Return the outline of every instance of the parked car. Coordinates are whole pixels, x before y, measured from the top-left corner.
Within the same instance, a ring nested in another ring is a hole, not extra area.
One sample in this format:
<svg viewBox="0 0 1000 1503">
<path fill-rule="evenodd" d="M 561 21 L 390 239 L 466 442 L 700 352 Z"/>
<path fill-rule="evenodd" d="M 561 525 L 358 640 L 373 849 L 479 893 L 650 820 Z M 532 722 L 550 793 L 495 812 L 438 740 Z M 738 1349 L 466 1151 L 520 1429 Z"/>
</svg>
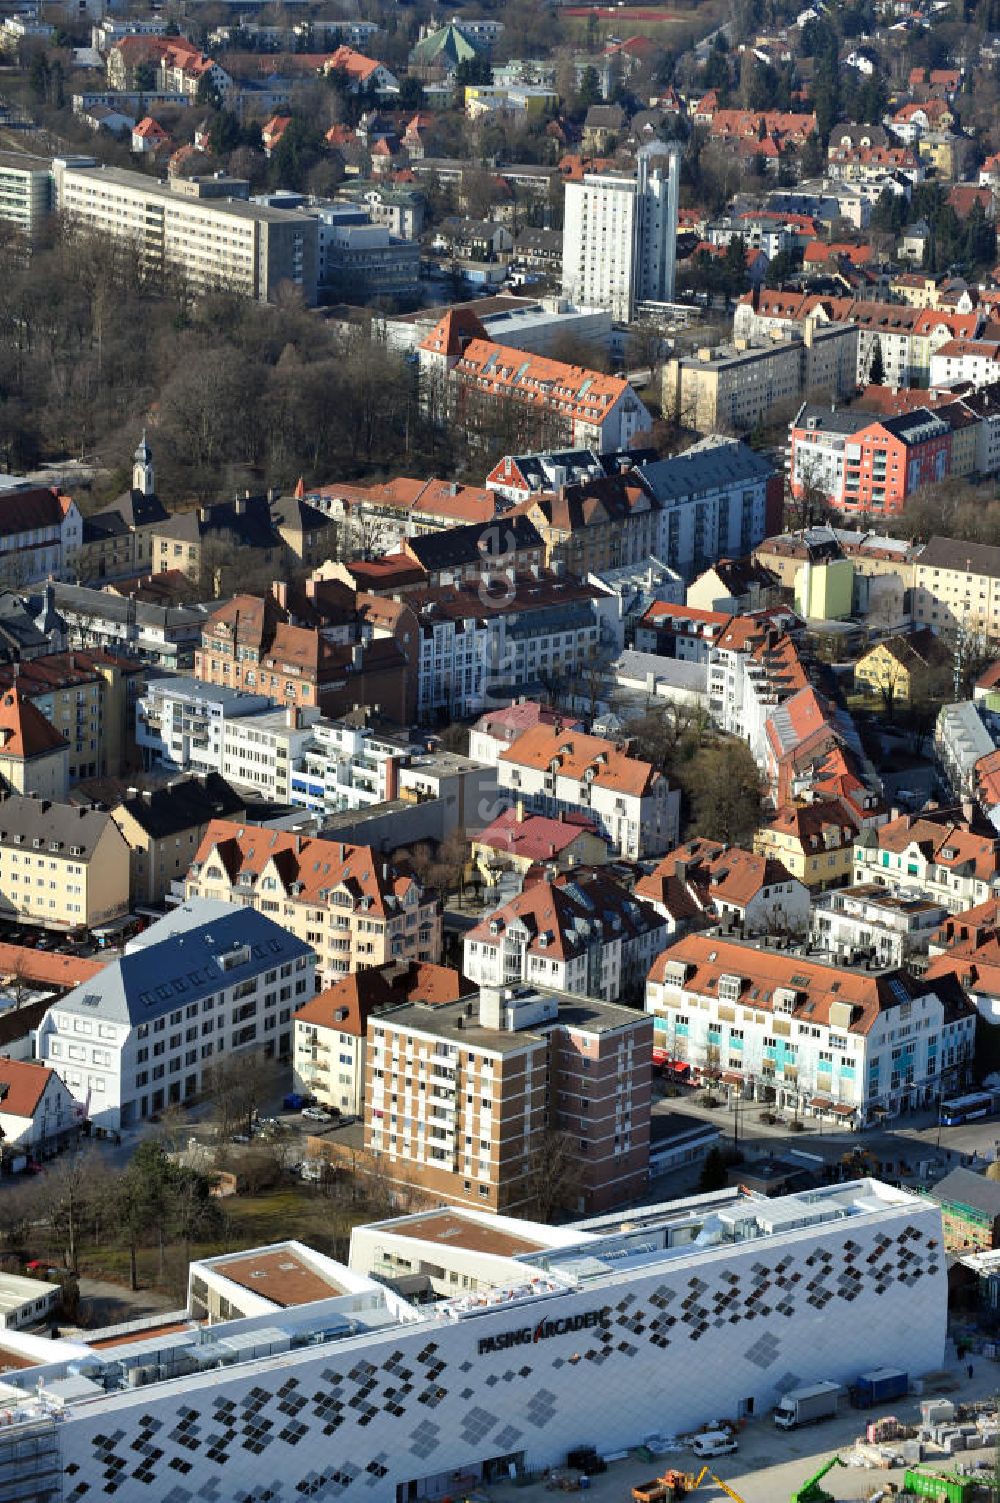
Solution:
<svg viewBox="0 0 1000 1503">
<path fill-rule="evenodd" d="M 327 1111 L 321 1107 L 315 1106 L 308 1106 L 302 1110 L 301 1116 L 309 1121 L 328 1122 L 333 1120 L 332 1115 Z"/>
</svg>

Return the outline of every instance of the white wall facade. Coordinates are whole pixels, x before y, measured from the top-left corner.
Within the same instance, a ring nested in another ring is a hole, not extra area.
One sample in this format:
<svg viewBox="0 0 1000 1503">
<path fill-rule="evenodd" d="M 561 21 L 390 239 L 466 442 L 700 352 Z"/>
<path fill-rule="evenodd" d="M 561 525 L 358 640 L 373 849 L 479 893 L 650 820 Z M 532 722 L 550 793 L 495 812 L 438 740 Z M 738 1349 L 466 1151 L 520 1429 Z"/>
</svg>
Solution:
<svg viewBox="0 0 1000 1503">
<path fill-rule="evenodd" d="M 392 1318 L 389 1293 L 347 1294 L 318 1308 L 311 1324 L 320 1329 L 320 1308 L 342 1336 L 174 1379 L 69 1402 L 50 1435 L 63 1469 L 72 1464 L 73 1486 L 103 1497 L 112 1478 L 120 1498 L 193 1503 L 209 1489 L 221 1501 L 268 1493 L 273 1503 L 295 1503 L 306 1494 L 385 1503 L 413 1481 L 415 1498 L 443 1497 L 450 1477 L 492 1457 L 517 1456 L 532 1470 L 562 1464 L 568 1448 L 588 1442 L 604 1453 L 635 1447 L 650 1433 L 679 1433 L 722 1415 L 763 1414 L 790 1388 L 824 1378 L 852 1384 L 862 1369 L 884 1364 L 918 1375 L 941 1367 L 946 1336 L 946 1278 L 940 1210 L 934 1205 L 863 1182 L 856 1187 L 858 1212 L 822 1224 L 705 1247 L 677 1248 L 654 1260 L 582 1280 L 557 1295 L 499 1302 L 462 1317 L 410 1309 L 406 1319 Z M 310 1313 L 300 1307 L 213 1326 L 196 1341 L 245 1332 L 244 1340 L 305 1328 Z M 0 1436 L 0 1462 L 12 1457 L 25 1418 L 42 1403 L 27 1396 L 19 1419 Z M 377 1318 L 381 1300 L 385 1328 L 363 1330 Z M 345 1334 L 351 1317 L 363 1326 L 358 1335 Z"/>
</svg>

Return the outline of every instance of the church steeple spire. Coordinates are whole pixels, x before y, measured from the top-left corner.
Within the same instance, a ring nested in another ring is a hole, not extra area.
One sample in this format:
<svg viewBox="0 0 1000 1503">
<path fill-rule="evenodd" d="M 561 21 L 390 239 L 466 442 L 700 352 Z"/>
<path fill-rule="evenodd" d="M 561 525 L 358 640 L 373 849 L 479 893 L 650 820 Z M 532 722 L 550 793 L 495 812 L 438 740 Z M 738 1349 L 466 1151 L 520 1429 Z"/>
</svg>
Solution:
<svg viewBox="0 0 1000 1503">
<path fill-rule="evenodd" d="M 141 441 L 134 454 L 132 488 L 145 496 L 152 496 L 155 492 L 155 476 L 151 450 L 146 438 L 146 433 L 144 428 Z"/>
</svg>

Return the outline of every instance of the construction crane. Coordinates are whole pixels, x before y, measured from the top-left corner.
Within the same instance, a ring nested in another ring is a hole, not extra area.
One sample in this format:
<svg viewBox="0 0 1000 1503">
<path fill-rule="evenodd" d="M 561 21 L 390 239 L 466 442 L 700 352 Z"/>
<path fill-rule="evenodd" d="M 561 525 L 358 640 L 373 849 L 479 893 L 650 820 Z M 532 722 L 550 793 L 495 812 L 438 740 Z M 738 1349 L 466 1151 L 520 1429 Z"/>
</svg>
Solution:
<svg viewBox="0 0 1000 1503">
<path fill-rule="evenodd" d="M 797 1490 L 792 1494 L 790 1503 L 834 1503 L 833 1496 L 820 1486 L 821 1480 L 835 1467 L 848 1465 L 838 1455 L 834 1455 L 820 1467 L 818 1471 L 811 1477 Z"/>
</svg>

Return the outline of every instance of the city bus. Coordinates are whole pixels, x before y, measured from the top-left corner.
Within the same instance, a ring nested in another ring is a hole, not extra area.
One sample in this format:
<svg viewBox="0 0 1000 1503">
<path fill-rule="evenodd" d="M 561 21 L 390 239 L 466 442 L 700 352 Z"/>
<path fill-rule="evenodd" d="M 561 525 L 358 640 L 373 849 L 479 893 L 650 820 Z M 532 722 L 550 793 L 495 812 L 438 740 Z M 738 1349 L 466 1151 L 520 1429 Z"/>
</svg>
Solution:
<svg viewBox="0 0 1000 1503">
<path fill-rule="evenodd" d="M 941 1101 L 940 1107 L 940 1123 L 945 1126 L 952 1126 L 994 1115 L 997 1109 L 997 1100 L 992 1092 L 979 1092 Z"/>
</svg>

